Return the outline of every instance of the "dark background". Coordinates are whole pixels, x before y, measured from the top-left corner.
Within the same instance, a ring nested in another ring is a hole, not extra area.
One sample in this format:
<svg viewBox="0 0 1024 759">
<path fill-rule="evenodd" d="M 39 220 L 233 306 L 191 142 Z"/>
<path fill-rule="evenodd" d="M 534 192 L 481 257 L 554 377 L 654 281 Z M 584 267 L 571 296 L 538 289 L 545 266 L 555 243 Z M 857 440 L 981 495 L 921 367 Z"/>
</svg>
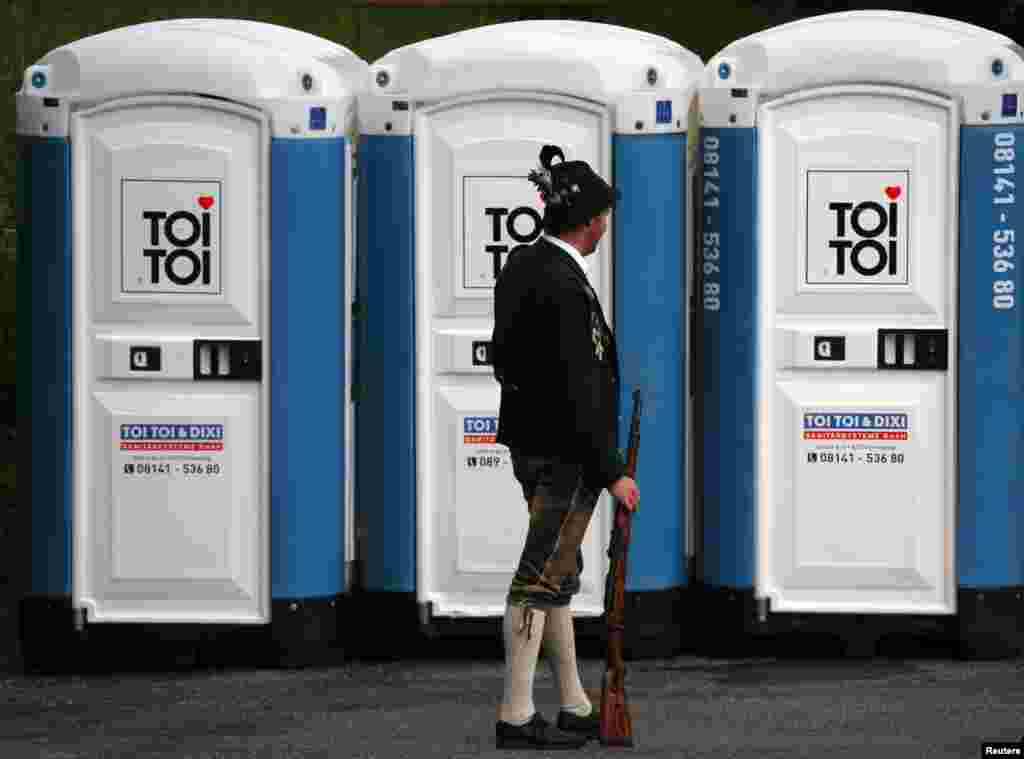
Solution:
<svg viewBox="0 0 1024 759">
<path fill-rule="evenodd" d="M 887 3 L 842 2 L 715 0 L 703 2 L 680 2 L 659 7 L 633 2 L 542 2 L 388 1 L 299 3 L 289 0 L 182 0 L 176 3 L 135 0 L 101 3 L 69 0 L 8 0 L 0 11 L 0 73 L 9 96 L 0 103 L 5 128 L 0 153 L 0 665 L 16 660 L 17 600 L 28 585 L 30 535 L 28 504 L 18 503 L 14 451 L 17 441 L 14 429 L 15 339 L 15 260 L 16 256 L 14 92 L 20 87 L 25 69 L 52 49 L 81 38 L 121 26 L 169 18 L 216 17 L 260 20 L 309 32 L 345 46 L 370 63 L 399 46 L 477 26 L 533 18 L 560 18 L 606 22 L 670 37 L 706 61 L 733 40 L 782 23 L 827 12 L 881 8 L 947 16 L 1001 32 L 1021 42 L 1020 26 L 1024 17 L 1024 0 L 981 1 L 970 3 L 891 1 Z"/>
</svg>

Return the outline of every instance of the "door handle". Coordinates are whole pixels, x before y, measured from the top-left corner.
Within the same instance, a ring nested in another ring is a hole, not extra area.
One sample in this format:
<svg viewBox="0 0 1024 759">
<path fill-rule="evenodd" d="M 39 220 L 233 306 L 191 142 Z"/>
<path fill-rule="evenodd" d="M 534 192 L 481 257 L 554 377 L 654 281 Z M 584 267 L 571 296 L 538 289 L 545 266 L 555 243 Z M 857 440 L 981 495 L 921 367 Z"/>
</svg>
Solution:
<svg viewBox="0 0 1024 759">
<path fill-rule="evenodd" d="M 944 371 L 948 370 L 948 329 L 879 329 L 878 334 L 878 345 L 877 350 L 878 368 L 886 370 L 923 370 Z"/>
<path fill-rule="evenodd" d="M 261 340 L 197 340 L 193 341 L 194 380 L 260 380 L 262 375 L 261 348 Z"/>
</svg>

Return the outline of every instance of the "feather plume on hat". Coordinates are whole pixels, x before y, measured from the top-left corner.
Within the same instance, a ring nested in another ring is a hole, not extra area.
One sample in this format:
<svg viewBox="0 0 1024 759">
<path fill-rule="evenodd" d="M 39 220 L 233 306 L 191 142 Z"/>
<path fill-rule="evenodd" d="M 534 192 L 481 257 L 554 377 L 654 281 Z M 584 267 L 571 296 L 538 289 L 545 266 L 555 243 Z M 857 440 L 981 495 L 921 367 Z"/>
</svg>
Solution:
<svg viewBox="0 0 1024 759">
<path fill-rule="evenodd" d="M 557 156 L 561 164 L 565 162 L 564 152 L 558 147 L 553 145 L 545 145 L 542 149 L 540 155 L 541 170 L 531 170 L 528 175 L 529 180 L 540 190 L 542 199 L 545 205 L 571 207 L 574 197 L 580 190 L 579 186 L 575 184 L 567 188 L 560 180 L 559 171 L 552 171 L 552 159 Z"/>
</svg>

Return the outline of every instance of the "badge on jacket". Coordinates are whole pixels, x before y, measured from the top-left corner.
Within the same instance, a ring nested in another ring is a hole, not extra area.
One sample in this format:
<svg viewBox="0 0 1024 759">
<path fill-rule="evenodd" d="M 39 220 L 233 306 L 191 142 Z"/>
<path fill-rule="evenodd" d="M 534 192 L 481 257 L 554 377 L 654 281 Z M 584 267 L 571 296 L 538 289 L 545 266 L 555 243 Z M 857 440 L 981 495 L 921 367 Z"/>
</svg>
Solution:
<svg viewBox="0 0 1024 759">
<path fill-rule="evenodd" d="M 599 361 L 604 361 L 604 355 L 608 344 L 608 340 L 601 325 L 597 319 L 596 315 L 592 315 L 592 340 L 594 348 L 594 352 L 595 358 Z"/>
</svg>

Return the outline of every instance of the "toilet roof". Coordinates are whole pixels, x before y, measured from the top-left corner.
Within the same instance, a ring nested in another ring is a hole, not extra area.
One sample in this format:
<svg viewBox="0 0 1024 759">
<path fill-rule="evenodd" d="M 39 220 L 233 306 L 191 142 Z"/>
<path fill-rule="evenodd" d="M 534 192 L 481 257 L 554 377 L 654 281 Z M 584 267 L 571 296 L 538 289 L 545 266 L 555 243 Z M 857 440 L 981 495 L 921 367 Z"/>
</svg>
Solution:
<svg viewBox="0 0 1024 759">
<path fill-rule="evenodd" d="M 1009 37 L 983 28 L 947 18 L 896 11 L 853 11 L 815 16 L 782 25 L 738 39 L 716 54 L 707 64 L 703 85 L 709 87 L 751 86 L 770 92 L 783 92 L 841 82 L 901 84 L 928 90 L 946 91 L 952 87 L 1005 80 L 1024 81 L 1024 50 Z M 732 75 L 723 80 L 718 69 L 724 61 L 730 64 Z M 997 57 L 1003 61 L 1003 72 L 993 75 L 992 64 Z"/>
<path fill-rule="evenodd" d="M 698 83 L 704 68 L 701 58 L 672 40 L 653 34 L 602 23 L 560 20 L 532 20 L 491 25 L 462 31 L 397 48 L 371 65 L 368 92 L 427 99 L 494 90 L 538 90 L 574 94 L 606 103 L 629 91 L 685 90 Z M 375 83 L 379 70 L 387 69 L 392 80 L 386 90 Z M 648 68 L 655 67 L 658 77 L 653 87 L 647 80 Z"/>
<path fill-rule="evenodd" d="M 50 65 L 50 95 L 75 100 L 100 100 L 112 97 L 163 92 L 197 92 L 244 102 L 295 97 L 343 98 L 356 95 L 366 83 L 367 63 L 342 46 L 307 33 L 261 22 L 230 19 L 174 19 L 118 28 L 69 43 L 50 51 L 37 63 Z M 313 89 L 308 92 L 301 86 L 304 73 L 313 75 Z"/>
</svg>

